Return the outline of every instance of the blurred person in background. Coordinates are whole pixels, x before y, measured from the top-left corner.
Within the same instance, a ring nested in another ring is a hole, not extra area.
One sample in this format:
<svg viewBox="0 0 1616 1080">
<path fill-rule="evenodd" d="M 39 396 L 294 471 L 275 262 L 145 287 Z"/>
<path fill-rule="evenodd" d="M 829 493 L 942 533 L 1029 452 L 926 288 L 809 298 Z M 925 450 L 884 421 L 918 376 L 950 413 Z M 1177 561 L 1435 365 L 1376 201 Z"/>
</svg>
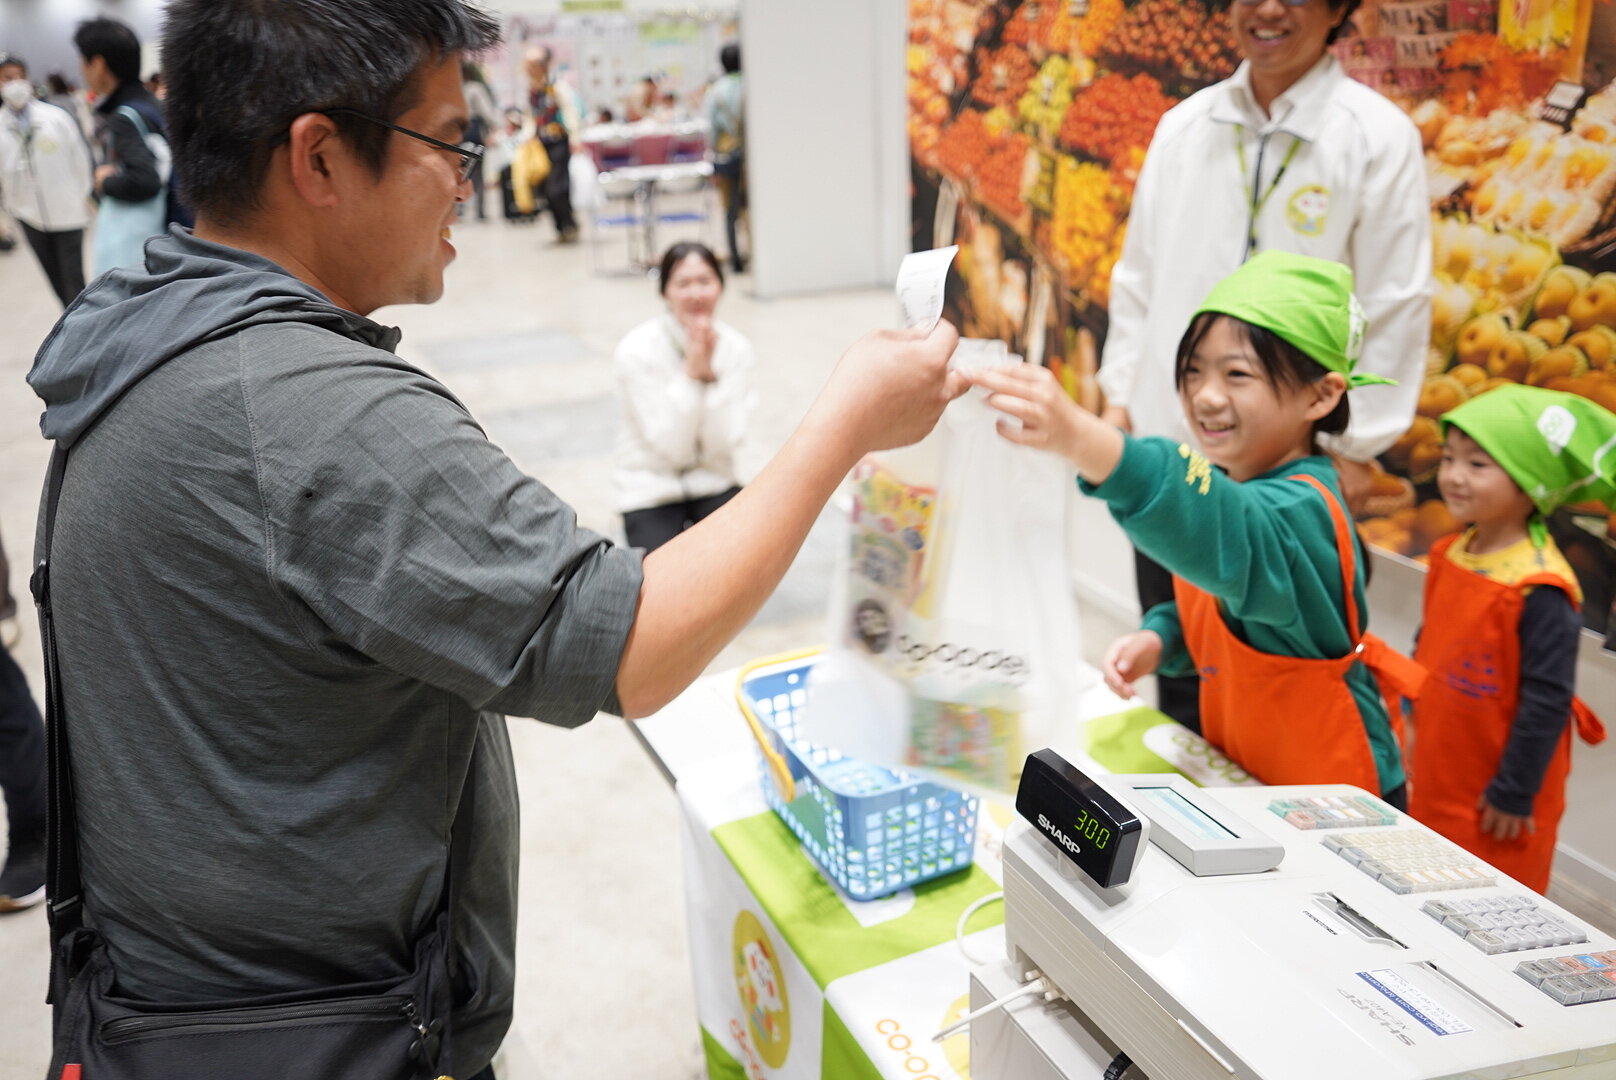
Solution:
<svg viewBox="0 0 1616 1080">
<path fill-rule="evenodd" d="M 666 306 L 663 313 L 628 332 L 613 354 L 623 414 L 617 441 L 616 491 L 628 544 L 651 552 L 718 509 L 741 491 L 743 450 L 756 401 L 752 388 L 753 348 L 744 335 L 714 317 L 725 282 L 715 253 L 700 243 L 677 243 L 666 251 L 660 263 L 659 289 Z"/>
<path fill-rule="evenodd" d="M 627 99 L 625 107 L 625 117 L 628 122 L 635 122 L 652 118 L 659 99 L 659 92 L 655 77 L 651 75 L 645 75 L 636 86 L 635 92 Z"/>
<path fill-rule="evenodd" d="M 529 106 L 536 135 L 549 158 L 550 168 L 543 185 L 543 195 L 554 219 L 558 244 L 576 243 L 578 230 L 571 202 L 570 162 L 571 154 L 571 132 L 577 129 L 578 113 L 575 99 L 565 86 L 552 76 L 553 53 L 547 46 L 537 46 L 527 51 L 526 68 L 529 81 Z"/>
<path fill-rule="evenodd" d="M 469 60 L 462 64 L 462 87 L 467 103 L 470 119 L 463 136 L 463 144 L 483 151 L 489 142 L 497 137 L 498 111 L 495 105 L 492 92 L 479 65 Z M 475 216 L 478 221 L 486 221 L 485 200 L 485 169 L 479 168 L 473 171 L 471 178 Z"/>
<path fill-rule="evenodd" d="M 738 274 L 744 271 L 746 262 L 737 240 L 737 223 L 747 207 L 747 191 L 745 169 L 745 104 L 739 44 L 730 43 L 721 48 L 720 61 L 724 74 L 710 86 L 705 97 L 706 110 L 713 141 L 713 166 L 725 212 L 726 240 L 733 270 Z"/>
<path fill-rule="evenodd" d="M 94 241 L 94 276 L 116 268 L 143 265 L 145 240 L 164 231 L 168 223 L 167 188 L 172 174 L 161 105 L 140 80 L 141 48 L 131 28 L 115 20 L 100 18 L 82 23 L 73 37 L 81 58 L 86 85 L 95 96 L 97 166 L 93 175 L 95 193 L 101 198 Z"/>
<path fill-rule="evenodd" d="M 7 823 L 6 859 L 0 865 L 0 914 L 23 910 L 41 902 L 45 895 L 45 855 L 47 792 L 44 725 L 22 671 L 9 652 L 22 636 L 15 599 L 10 588 L 9 565 L 0 544 L 0 646 L 0 733 L 0 793 L 4 800 Z"/>
<path fill-rule="evenodd" d="M 51 286 L 65 309 L 84 290 L 83 236 L 90 219 L 91 165 L 88 148 L 76 120 L 58 107 L 36 99 L 22 59 L 12 56 L 0 56 L 0 187 L 7 211 L 18 221 Z"/>
<path fill-rule="evenodd" d="M 71 84 L 62 73 L 54 71 L 47 75 L 45 101 L 66 111 L 75 119 L 84 137 L 88 141 L 93 132 L 93 124 L 88 106 L 84 94 Z"/>
</svg>

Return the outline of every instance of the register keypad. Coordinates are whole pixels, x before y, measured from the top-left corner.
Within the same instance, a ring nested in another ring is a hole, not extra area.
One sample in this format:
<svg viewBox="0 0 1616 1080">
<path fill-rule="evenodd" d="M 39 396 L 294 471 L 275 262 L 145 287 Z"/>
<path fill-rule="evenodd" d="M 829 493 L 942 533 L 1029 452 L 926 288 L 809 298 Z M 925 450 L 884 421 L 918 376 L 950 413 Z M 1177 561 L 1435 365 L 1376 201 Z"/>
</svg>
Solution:
<svg viewBox="0 0 1616 1080">
<path fill-rule="evenodd" d="M 1295 827 L 1304 830 L 1319 830 L 1389 826 L 1396 823 L 1396 813 L 1385 804 L 1368 796 L 1317 796 L 1273 800 L 1267 809 Z"/>
<path fill-rule="evenodd" d="M 1579 927 L 1539 908 L 1534 898 L 1521 894 L 1467 898 L 1435 899 L 1426 902 L 1420 910 L 1488 955 L 1586 943 L 1588 938 Z"/>
<path fill-rule="evenodd" d="M 1478 861 L 1457 846 L 1439 837 L 1420 831 L 1403 829 L 1384 831 L 1376 829 L 1334 834 L 1324 839 L 1323 846 L 1393 892 L 1402 894 L 1488 887 L 1498 885 L 1498 879 L 1487 865 Z"/>
<path fill-rule="evenodd" d="M 1569 1005 L 1616 1000 L 1616 949 L 1543 958 L 1520 962 L 1514 972 L 1562 1005 Z"/>
</svg>

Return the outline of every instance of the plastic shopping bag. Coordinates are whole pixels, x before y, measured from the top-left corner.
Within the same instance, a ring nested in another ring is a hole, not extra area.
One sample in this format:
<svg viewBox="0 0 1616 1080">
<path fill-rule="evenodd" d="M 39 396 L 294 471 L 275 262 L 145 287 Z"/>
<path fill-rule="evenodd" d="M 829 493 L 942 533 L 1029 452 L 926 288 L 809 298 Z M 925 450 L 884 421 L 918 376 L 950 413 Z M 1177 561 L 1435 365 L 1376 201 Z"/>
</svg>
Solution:
<svg viewBox="0 0 1616 1080">
<path fill-rule="evenodd" d="M 799 737 L 858 758 L 999 797 L 1013 796 L 1026 755 L 1075 733 L 1078 698 L 1084 687 L 1078 622 L 1066 559 L 1064 524 L 1067 501 L 1075 490 L 1070 468 L 1057 456 L 1017 446 L 999 436 L 995 424 L 1003 418 L 975 390 L 950 405 L 936 431 L 912 448 L 867 457 L 854 472 L 849 536 L 831 600 L 831 650 L 810 675 L 811 698 L 799 721 Z M 963 342 L 967 362 L 1011 362 L 1002 352 L 996 361 L 986 343 Z"/>
</svg>

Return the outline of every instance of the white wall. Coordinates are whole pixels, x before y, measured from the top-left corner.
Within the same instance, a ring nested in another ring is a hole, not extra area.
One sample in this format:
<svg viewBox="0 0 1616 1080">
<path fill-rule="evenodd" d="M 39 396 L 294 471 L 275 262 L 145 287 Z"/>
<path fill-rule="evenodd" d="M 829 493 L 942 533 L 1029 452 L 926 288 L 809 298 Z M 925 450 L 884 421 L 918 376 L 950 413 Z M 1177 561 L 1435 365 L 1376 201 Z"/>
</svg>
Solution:
<svg viewBox="0 0 1616 1080">
<path fill-rule="evenodd" d="M 50 71 L 59 71 L 75 84 L 82 84 L 78 54 L 72 43 L 72 35 L 81 22 L 101 16 L 117 19 L 129 25 L 140 39 L 146 56 L 143 74 L 149 74 L 157 65 L 155 46 L 159 37 L 164 0 L 0 0 L 0 51 L 16 53 L 28 64 L 31 78 L 40 83 Z"/>
<path fill-rule="evenodd" d="M 755 292 L 764 298 L 889 283 L 908 244 L 908 178 L 904 83 L 905 7 L 903 0 L 823 0 L 814 4 L 783 4 L 775 0 L 746 0 L 740 12 L 747 109 L 747 158 Z"/>
</svg>

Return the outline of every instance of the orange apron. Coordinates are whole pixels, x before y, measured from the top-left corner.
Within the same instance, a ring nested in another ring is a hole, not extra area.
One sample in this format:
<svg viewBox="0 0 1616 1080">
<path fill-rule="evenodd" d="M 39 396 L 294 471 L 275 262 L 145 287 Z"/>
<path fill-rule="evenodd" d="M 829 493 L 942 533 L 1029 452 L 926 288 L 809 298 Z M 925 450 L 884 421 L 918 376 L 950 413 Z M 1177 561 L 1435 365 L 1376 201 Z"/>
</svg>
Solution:
<svg viewBox="0 0 1616 1080">
<path fill-rule="evenodd" d="M 1453 563 L 1445 554 L 1457 537 L 1450 535 L 1432 548 L 1424 596 L 1425 621 L 1415 656 L 1432 674 L 1416 708 L 1410 813 L 1419 820 L 1541 894 L 1548 887 L 1558 823 L 1565 807 L 1565 782 L 1570 769 L 1571 725 L 1567 725 L 1535 799 L 1532 817 L 1537 829 L 1508 842 L 1481 832 L 1477 801 L 1494 775 L 1505 750 L 1519 702 L 1519 622 L 1528 585 L 1554 585 L 1574 597 L 1574 585 L 1555 574 L 1536 574 L 1509 585 L 1485 578 Z M 1604 739 L 1604 727 L 1584 703 L 1573 698 L 1572 715 L 1578 734 L 1591 745 Z"/>
<path fill-rule="evenodd" d="M 1332 517 L 1342 571 L 1348 634 L 1355 647 L 1341 658 L 1302 658 L 1263 653 L 1240 641 L 1226 626 L 1216 597 L 1175 576 L 1174 590 L 1186 645 L 1199 671 L 1203 735 L 1256 778 L 1271 785 L 1345 783 L 1381 794 L 1378 770 L 1363 718 L 1346 680 L 1352 665 L 1362 660 L 1386 689 L 1393 733 L 1401 741 L 1400 708 L 1391 708 L 1391 691 L 1410 697 L 1418 695 L 1424 672 L 1372 634 L 1363 633 L 1355 599 L 1356 547 L 1349 518 L 1332 492 L 1314 477 L 1298 474 L 1287 478 L 1311 484 L 1325 499 Z"/>
</svg>

